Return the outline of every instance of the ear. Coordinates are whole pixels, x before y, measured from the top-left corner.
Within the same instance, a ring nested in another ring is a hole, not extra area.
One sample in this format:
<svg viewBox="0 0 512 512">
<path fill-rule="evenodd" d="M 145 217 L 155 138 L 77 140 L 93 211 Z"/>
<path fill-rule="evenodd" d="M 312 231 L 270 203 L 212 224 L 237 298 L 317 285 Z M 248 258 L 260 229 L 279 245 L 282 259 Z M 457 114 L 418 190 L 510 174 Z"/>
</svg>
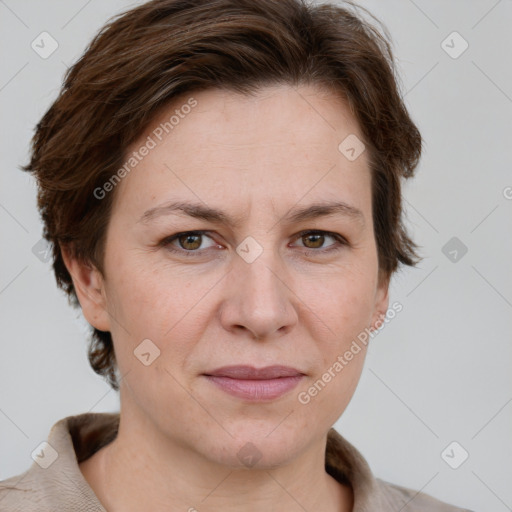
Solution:
<svg viewBox="0 0 512 512">
<path fill-rule="evenodd" d="M 104 280 L 100 272 L 92 265 L 84 263 L 72 257 L 68 248 L 61 246 L 61 252 L 66 267 L 72 278 L 73 284 L 84 316 L 91 325 L 101 331 L 110 331 L 110 319 L 107 308 Z"/>
<path fill-rule="evenodd" d="M 383 276 L 379 271 L 378 285 L 375 297 L 375 301 L 374 310 L 371 323 L 370 330 L 376 330 L 382 326 L 387 311 L 389 306 L 389 277 Z"/>
</svg>

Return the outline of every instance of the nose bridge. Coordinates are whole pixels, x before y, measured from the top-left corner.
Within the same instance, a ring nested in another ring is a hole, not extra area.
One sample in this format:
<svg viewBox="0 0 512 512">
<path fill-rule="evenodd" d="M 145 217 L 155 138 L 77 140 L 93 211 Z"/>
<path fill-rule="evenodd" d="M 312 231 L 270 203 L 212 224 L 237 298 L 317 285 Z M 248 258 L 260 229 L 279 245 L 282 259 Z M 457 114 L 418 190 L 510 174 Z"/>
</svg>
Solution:
<svg viewBox="0 0 512 512">
<path fill-rule="evenodd" d="M 274 248 L 271 241 L 272 237 L 268 236 L 265 246 L 254 238 L 248 237 L 237 248 L 238 255 L 234 260 L 233 264 L 230 291 L 228 301 L 227 314 L 224 319 L 231 327 L 235 325 L 244 327 L 253 333 L 257 338 L 268 337 L 278 330 L 288 327 L 297 320 L 291 298 L 292 292 L 286 284 L 287 274 L 280 255 L 279 251 Z"/>
<path fill-rule="evenodd" d="M 236 249 L 241 259 L 235 263 L 241 279 L 242 291 L 254 302 L 253 306 L 264 309 L 277 306 L 282 307 L 281 303 L 287 299 L 287 289 L 281 281 L 284 277 L 286 272 L 282 263 L 279 251 L 274 249 L 271 241 L 272 237 L 270 235 L 265 241 L 265 246 L 250 236 Z M 277 278 L 280 273 L 281 279 Z"/>
</svg>

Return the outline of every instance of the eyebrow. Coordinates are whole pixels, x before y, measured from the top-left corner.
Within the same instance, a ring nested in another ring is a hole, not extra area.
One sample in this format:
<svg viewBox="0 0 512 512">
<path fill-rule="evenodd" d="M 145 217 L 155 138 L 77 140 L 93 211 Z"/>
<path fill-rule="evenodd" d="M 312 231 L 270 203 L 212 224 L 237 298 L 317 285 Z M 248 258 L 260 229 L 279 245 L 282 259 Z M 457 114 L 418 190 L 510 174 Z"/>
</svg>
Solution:
<svg viewBox="0 0 512 512">
<path fill-rule="evenodd" d="M 246 216 L 239 216 L 233 217 L 221 210 L 206 206 L 205 204 L 180 201 L 166 203 L 150 209 L 143 214 L 138 221 L 145 224 L 161 216 L 173 214 L 179 215 L 184 214 L 194 218 L 218 224 L 223 224 L 232 227 L 240 226 Z M 357 208 L 344 202 L 319 202 L 303 207 L 297 206 L 292 208 L 280 221 L 292 223 L 296 223 L 317 218 L 338 215 L 354 220 L 364 226 L 365 222 L 364 214 Z"/>
</svg>

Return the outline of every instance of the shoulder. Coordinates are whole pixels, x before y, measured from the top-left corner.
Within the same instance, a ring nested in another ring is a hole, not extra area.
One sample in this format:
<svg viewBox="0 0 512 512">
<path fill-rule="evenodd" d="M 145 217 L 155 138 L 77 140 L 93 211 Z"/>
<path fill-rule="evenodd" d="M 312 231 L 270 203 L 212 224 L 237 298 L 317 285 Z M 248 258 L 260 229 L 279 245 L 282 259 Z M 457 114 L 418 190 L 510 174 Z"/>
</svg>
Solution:
<svg viewBox="0 0 512 512">
<path fill-rule="evenodd" d="M 119 414 L 107 413 L 85 413 L 80 415 L 66 417 L 54 424 L 50 431 L 47 441 L 40 444 L 32 465 L 24 472 L 0 482 L 0 511 L 5 512 L 47 512 L 77 510 L 83 512 L 104 511 L 96 496 L 82 475 L 79 464 L 102 446 L 111 441 L 117 432 Z"/>
<path fill-rule="evenodd" d="M 15 512 L 22 511 L 26 512 L 51 510 L 44 505 L 48 505 L 45 492 L 40 486 L 39 482 L 32 477 L 33 472 L 30 469 L 22 473 L 4 480 L 0 481 L 0 509 L 3 512 Z"/>
<path fill-rule="evenodd" d="M 401 512 L 472 512 L 472 511 L 454 506 L 432 497 L 427 494 L 394 484 L 385 481 L 381 479 L 377 478 L 376 483 L 379 489 L 381 498 L 391 507 L 395 507 L 399 504 Z"/>
<path fill-rule="evenodd" d="M 328 436 L 326 451 L 326 468 L 329 474 L 342 483 L 349 482 L 354 491 L 355 501 L 357 505 L 356 510 L 367 510 L 385 512 L 469 512 L 472 511 L 445 503 L 424 493 L 388 482 L 374 476 L 367 462 L 359 451 L 338 432 L 331 427 Z"/>
</svg>

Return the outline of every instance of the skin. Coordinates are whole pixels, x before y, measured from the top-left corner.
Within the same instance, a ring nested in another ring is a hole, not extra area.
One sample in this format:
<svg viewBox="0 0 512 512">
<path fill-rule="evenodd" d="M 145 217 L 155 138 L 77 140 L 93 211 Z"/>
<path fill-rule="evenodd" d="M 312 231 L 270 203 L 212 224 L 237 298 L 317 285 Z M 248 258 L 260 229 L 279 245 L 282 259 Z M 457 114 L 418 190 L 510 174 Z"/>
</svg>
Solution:
<svg viewBox="0 0 512 512">
<path fill-rule="evenodd" d="M 365 348 L 307 404 L 301 404 L 296 396 L 317 381 L 365 328 L 371 328 L 388 309 L 388 279 L 379 279 L 377 252 L 372 223 L 371 180 L 366 151 L 350 162 L 337 148 L 350 133 L 364 139 L 344 100 L 333 93 L 308 84 L 296 89 L 284 85 L 262 88 L 255 97 L 213 89 L 192 95 L 198 104 L 117 186 L 107 234 L 103 276 L 94 268 L 65 256 L 86 319 L 97 328 L 112 333 L 121 379 L 120 391 L 121 415 L 118 438 L 79 465 L 82 473 L 107 510 L 224 511 L 314 510 L 349 511 L 353 509 L 353 491 L 327 474 L 324 467 L 327 432 L 345 410 L 352 397 L 363 368 Z M 248 402 L 224 393 L 205 378 L 203 373 L 233 363 L 259 367 L 277 364 L 292 366 L 307 374 L 297 388 L 270 402 Z M 177 199 L 205 203 L 240 218 L 240 224 L 232 227 L 177 214 L 162 215 L 147 223 L 138 221 L 147 209 Z M 284 222 L 283 217 L 293 207 L 334 200 L 348 203 L 362 212 L 363 221 L 339 214 L 295 223 Z M 189 99 L 189 94 L 164 109 L 126 153 L 137 150 L 156 127 Z M 132 353 L 143 339 L 149 339 L 160 349 L 160 356 L 146 367 Z M 261 256 L 248 264 L 235 250 L 250 235 L 264 248 Z M 244 466 L 236 454 L 249 441 L 262 457 L 252 469 Z M 188 242 L 185 236 L 169 245 L 182 253 L 173 253 L 161 241 L 175 233 L 205 229 L 208 234 Z M 299 233 L 306 228 L 340 233 L 349 243 L 341 246 L 331 235 L 319 240 Z M 191 247 L 199 254 L 189 257 L 184 254 Z M 337 245 L 339 250 L 321 253 Z"/>
</svg>

